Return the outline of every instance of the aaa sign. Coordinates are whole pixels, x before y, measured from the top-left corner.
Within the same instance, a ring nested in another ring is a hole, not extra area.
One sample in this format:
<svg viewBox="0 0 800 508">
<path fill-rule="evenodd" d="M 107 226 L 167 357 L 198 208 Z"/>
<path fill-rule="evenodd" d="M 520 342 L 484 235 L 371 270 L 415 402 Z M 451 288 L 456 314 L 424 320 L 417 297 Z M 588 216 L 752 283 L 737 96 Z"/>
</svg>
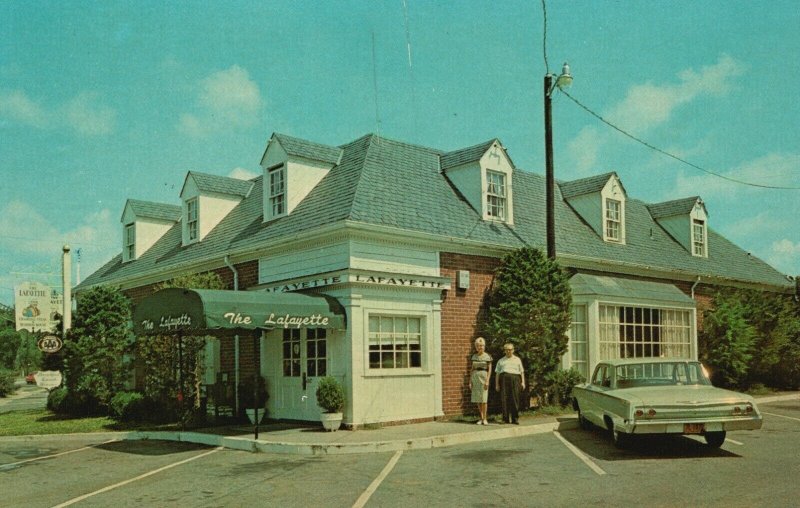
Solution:
<svg viewBox="0 0 800 508">
<path fill-rule="evenodd" d="M 48 353 L 53 353 L 57 352 L 62 348 L 63 344 L 60 338 L 54 335 L 46 335 L 38 340 L 37 345 L 39 349 L 43 352 Z"/>
</svg>

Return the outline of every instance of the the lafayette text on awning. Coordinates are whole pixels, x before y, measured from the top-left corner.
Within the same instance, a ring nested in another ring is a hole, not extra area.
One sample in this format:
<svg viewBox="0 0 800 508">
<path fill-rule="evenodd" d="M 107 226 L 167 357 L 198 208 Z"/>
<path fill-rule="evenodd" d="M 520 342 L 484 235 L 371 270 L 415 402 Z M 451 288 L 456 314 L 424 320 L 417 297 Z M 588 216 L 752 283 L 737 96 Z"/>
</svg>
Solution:
<svg viewBox="0 0 800 508">
<path fill-rule="evenodd" d="M 345 328 L 345 313 L 343 307 L 332 297 L 290 293 L 271 293 L 256 291 L 203 290 L 175 288 L 167 288 L 143 299 L 133 310 L 134 334 L 139 335 L 156 335 L 189 334 L 196 332 L 211 334 L 216 330 L 246 330 L 288 328 L 325 328 L 341 330 Z"/>
</svg>

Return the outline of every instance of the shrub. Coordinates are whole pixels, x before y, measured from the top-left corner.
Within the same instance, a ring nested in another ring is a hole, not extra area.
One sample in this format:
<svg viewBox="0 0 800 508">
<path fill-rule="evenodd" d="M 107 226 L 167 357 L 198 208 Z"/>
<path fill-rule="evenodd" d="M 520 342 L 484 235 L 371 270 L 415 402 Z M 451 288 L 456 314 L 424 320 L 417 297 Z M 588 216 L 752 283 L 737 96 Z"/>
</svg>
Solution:
<svg viewBox="0 0 800 508">
<path fill-rule="evenodd" d="M 716 309 L 704 312 L 704 327 L 700 336 L 700 359 L 710 368 L 712 381 L 716 386 L 731 387 L 740 387 L 744 385 L 748 372 L 756 339 L 756 332 L 753 326 L 748 323 L 745 317 L 746 308 L 738 298 L 725 298 L 725 295 L 717 294 L 715 300 Z"/>
<path fill-rule="evenodd" d="M 140 421 L 147 418 L 149 405 L 144 396 L 138 392 L 119 392 L 112 397 L 110 404 L 111 415 L 119 421 Z"/>
<path fill-rule="evenodd" d="M 16 390 L 15 381 L 15 372 L 10 370 L 4 369 L 0 369 L 0 397 L 5 397 L 11 394 Z"/>
<path fill-rule="evenodd" d="M 46 405 L 47 409 L 56 413 L 62 414 L 67 413 L 67 405 L 68 391 L 66 387 L 61 387 L 53 389 L 49 392 Z"/>
<path fill-rule="evenodd" d="M 333 377 L 328 376 L 320 379 L 316 392 L 317 404 L 327 413 L 335 413 L 340 412 L 344 406 L 345 400 L 344 390 L 339 381 Z"/>
<path fill-rule="evenodd" d="M 568 370 L 559 370 L 546 377 L 549 384 L 546 390 L 548 397 L 547 403 L 556 404 L 562 407 L 570 405 L 572 401 L 572 390 L 574 386 L 585 381 L 585 378 L 573 367 Z"/>
</svg>

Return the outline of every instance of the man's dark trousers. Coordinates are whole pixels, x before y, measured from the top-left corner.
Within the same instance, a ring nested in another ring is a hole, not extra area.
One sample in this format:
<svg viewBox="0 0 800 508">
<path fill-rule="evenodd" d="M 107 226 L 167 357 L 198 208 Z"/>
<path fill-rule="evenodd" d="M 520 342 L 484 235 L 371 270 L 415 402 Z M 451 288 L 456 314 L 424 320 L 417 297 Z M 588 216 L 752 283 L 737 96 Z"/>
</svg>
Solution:
<svg viewBox="0 0 800 508">
<path fill-rule="evenodd" d="M 518 422 L 520 400 L 521 384 L 521 376 L 517 374 L 500 373 L 500 391 L 502 404 L 503 422 L 509 422 L 509 415 L 512 422 Z"/>
</svg>

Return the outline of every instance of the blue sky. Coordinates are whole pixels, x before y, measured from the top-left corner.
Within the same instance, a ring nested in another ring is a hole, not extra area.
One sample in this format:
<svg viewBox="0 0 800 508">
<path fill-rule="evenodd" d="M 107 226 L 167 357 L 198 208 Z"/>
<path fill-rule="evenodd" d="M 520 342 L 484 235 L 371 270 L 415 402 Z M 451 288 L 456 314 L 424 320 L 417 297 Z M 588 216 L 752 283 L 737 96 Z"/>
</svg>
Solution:
<svg viewBox="0 0 800 508">
<path fill-rule="evenodd" d="M 440 2 L 413 0 L 372 1 L 68 2 L 0 1 L 0 302 L 11 304 L 13 285 L 26 279 L 57 283 L 62 244 L 80 248 L 83 278 L 121 250 L 120 217 L 126 198 L 176 203 L 187 170 L 234 176 L 253 176 L 270 134 L 275 131 L 336 146 L 368 133 L 447 150 L 469 146 L 496 137 L 504 143 L 518 168 L 542 174 L 544 170 L 542 80 L 546 71 L 543 47 L 543 11 L 540 1 Z M 547 1 L 547 60 L 554 73 L 568 60 L 575 80 L 569 93 L 598 114 L 654 145 L 710 171 L 762 185 L 800 187 L 800 144 L 798 140 L 800 73 L 800 11 L 792 1 L 579 1 Z M 556 178 L 567 180 L 616 170 L 631 198 L 652 202 L 698 195 L 706 201 L 711 227 L 786 274 L 800 274 L 800 190 L 766 190 L 727 182 L 652 151 L 608 128 L 563 95 L 555 94 L 553 115 Z"/>
</svg>

